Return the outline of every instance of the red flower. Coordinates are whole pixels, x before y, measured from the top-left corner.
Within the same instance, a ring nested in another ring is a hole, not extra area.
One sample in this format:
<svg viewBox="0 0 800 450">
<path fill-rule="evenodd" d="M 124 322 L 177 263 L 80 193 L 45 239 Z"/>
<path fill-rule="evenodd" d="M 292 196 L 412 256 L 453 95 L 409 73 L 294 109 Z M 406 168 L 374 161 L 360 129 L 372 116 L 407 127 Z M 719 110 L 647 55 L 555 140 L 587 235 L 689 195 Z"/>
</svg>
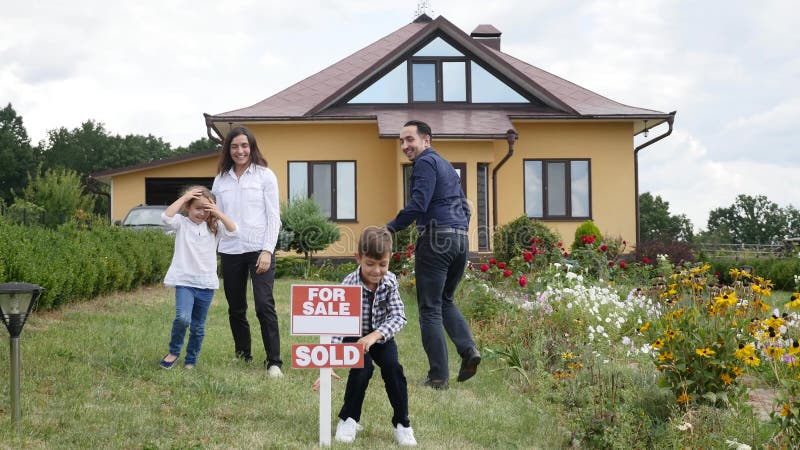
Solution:
<svg viewBox="0 0 800 450">
<path fill-rule="evenodd" d="M 569 257 L 569 253 L 565 251 L 564 253 L 563 251 L 563 257 L 567 258 Z"/>
<path fill-rule="evenodd" d="M 412 244 L 408 244 L 407 248 L 409 251 L 413 251 L 415 250 L 415 246 Z"/>
<path fill-rule="evenodd" d="M 623 269 L 626 269 L 627 267 L 626 263 L 623 261 L 622 260 L 619 264 L 619 267 Z"/>
<path fill-rule="evenodd" d="M 489 264 L 492 265 L 498 264 L 497 263 L 497 262 L 496 258 L 490 258 L 489 260 Z"/>
<path fill-rule="evenodd" d="M 527 282 L 527 278 L 523 275 L 524 276 L 520 276 L 518 281 L 520 286 L 524 288 L 526 286 Z"/>
<path fill-rule="evenodd" d="M 405 254 L 406 258 L 410 258 L 412 255 L 413 254 L 409 251 L 405 252 Z"/>
<path fill-rule="evenodd" d="M 489 269 L 489 265 L 485 264 L 482 264 L 480 267 L 481 272 L 487 272 Z"/>
<path fill-rule="evenodd" d="M 560 241 L 557 243 L 558 247 L 563 247 L 563 243 Z"/>
<path fill-rule="evenodd" d="M 533 253 L 529 251 L 525 251 L 524 253 L 523 251 L 523 255 L 525 262 L 529 262 L 533 259 L 534 255 Z"/>
<path fill-rule="evenodd" d="M 506 269 L 503 273 L 503 277 L 507 278 L 511 276 L 513 272 L 511 270 Z"/>
<path fill-rule="evenodd" d="M 623 245 L 627 245 L 627 244 L 626 240 L 623 240 L 622 243 Z"/>
<path fill-rule="evenodd" d="M 506 267 L 506 263 L 502 262 L 500 262 L 496 264 L 499 269 L 505 269 Z"/>
<path fill-rule="evenodd" d="M 603 244 L 602 246 L 601 244 L 600 251 L 605 252 L 608 250 L 608 249 L 607 245 Z"/>
<path fill-rule="evenodd" d="M 649 258 L 647 257 L 643 257 L 642 262 L 645 264 L 649 264 L 650 262 Z"/>
<path fill-rule="evenodd" d="M 401 254 L 399 253 L 395 253 L 393 256 L 394 259 L 396 260 L 400 260 L 401 258 Z"/>
<path fill-rule="evenodd" d="M 718 271 L 716 271 L 714 275 L 717 277 L 721 276 L 720 275 L 720 272 Z"/>
<path fill-rule="evenodd" d="M 614 262 L 613 261 L 609 261 L 608 264 L 609 267 L 613 267 L 614 266 Z"/>
</svg>

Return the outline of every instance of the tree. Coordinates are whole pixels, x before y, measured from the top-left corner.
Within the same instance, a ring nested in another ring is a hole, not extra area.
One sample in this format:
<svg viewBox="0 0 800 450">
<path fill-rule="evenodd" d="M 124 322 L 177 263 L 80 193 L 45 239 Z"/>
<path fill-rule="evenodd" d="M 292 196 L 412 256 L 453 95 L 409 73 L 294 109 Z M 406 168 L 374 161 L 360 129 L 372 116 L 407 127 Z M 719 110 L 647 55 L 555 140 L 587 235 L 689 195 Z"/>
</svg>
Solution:
<svg viewBox="0 0 800 450">
<path fill-rule="evenodd" d="M 10 203 L 14 196 L 14 192 L 18 193 L 26 186 L 28 174 L 36 170 L 36 158 L 21 117 L 17 114 L 10 103 L 0 111 L 0 169 L 0 200 Z"/>
<path fill-rule="evenodd" d="M 69 130 L 63 127 L 49 131 L 47 139 L 39 149 L 45 169 L 64 168 L 76 171 L 82 179 L 93 172 L 123 167 L 136 164 L 149 162 L 159 159 L 174 156 L 169 144 L 154 136 L 130 135 L 123 136 L 111 135 L 106 131 L 103 124 L 89 119 L 79 127 Z"/>
<path fill-rule="evenodd" d="M 16 205 L 23 201 L 44 208 L 42 224 L 49 227 L 54 227 L 68 221 L 80 210 L 84 212 L 90 212 L 94 205 L 93 197 L 84 195 L 81 180 L 76 172 L 65 169 L 49 169 L 41 176 L 36 175 L 29 178 L 29 182 L 24 191 L 24 198 L 17 200 Z"/>
<path fill-rule="evenodd" d="M 177 147 L 174 151 L 176 156 L 203 152 L 215 149 L 217 148 L 217 144 L 213 141 L 207 138 L 203 137 L 192 142 L 186 147 Z"/>
<path fill-rule="evenodd" d="M 669 209 L 669 203 L 657 195 L 654 198 L 648 191 L 639 196 L 640 238 L 642 242 L 656 241 L 663 242 L 668 242 L 679 241 L 688 242 L 693 239 L 693 227 L 691 221 L 687 218 L 685 214 L 675 215 L 670 214 Z"/>
<path fill-rule="evenodd" d="M 304 255 L 306 262 L 306 278 L 311 265 L 311 258 L 314 253 L 325 249 L 340 238 L 340 231 L 337 226 L 321 213 L 320 207 L 312 198 L 294 200 L 289 204 L 285 203 L 281 205 L 281 222 L 285 232 L 284 236 L 290 236 L 291 240 L 288 245 L 288 249 Z"/>
<path fill-rule="evenodd" d="M 716 208 L 709 213 L 707 234 L 718 236 L 722 243 L 727 238 L 728 243 L 745 244 L 776 244 L 786 237 L 787 231 L 787 219 L 786 212 L 775 203 L 768 200 L 766 196 L 760 195 L 754 197 L 740 193 L 732 205 L 726 208 Z"/>
</svg>

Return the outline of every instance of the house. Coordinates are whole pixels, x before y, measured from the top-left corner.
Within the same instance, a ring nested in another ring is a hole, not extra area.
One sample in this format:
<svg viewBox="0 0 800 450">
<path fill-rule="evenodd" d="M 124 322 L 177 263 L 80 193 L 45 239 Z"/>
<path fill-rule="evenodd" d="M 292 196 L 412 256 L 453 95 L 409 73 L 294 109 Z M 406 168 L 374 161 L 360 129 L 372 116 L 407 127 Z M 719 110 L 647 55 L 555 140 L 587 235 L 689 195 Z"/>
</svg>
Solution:
<svg viewBox="0 0 800 450">
<path fill-rule="evenodd" d="M 501 32 L 491 25 L 480 25 L 469 35 L 439 15 L 435 20 L 422 13 L 417 19 L 327 68 L 252 106 L 205 117 L 209 137 L 219 140 L 235 125 L 250 127 L 280 184 L 282 201 L 311 196 L 342 229 L 342 240 L 330 248 L 326 256 L 351 255 L 362 227 L 386 223 L 403 207 L 408 195 L 410 166 L 399 147 L 399 133 L 406 120 L 417 119 L 429 123 L 433 131 L 433 147 L 459 171 L 464 190 L 473 210 L 469 233 L 472 253 L 490 251 L 492 229 L 523 214 L 544 221 L 569 241 L 580 223 L 591 218 L 604 233 L 636 243 L 638 232 L 638 184 L 637 151 L 671 134 L 675 112 L 667 113 L 620 104 L 508 55 L 501 50 Z M 147 200 L 150 191 L 181 177 L 214 177 L 217 157 L 211 151 L 204 158 L 177 160 L 97 174 L 112 184 L 112 217 L 119 218 L 129 207 Z M 666 131 L 634 149 L 634 136 L 663 124 Z"/>
</svg>

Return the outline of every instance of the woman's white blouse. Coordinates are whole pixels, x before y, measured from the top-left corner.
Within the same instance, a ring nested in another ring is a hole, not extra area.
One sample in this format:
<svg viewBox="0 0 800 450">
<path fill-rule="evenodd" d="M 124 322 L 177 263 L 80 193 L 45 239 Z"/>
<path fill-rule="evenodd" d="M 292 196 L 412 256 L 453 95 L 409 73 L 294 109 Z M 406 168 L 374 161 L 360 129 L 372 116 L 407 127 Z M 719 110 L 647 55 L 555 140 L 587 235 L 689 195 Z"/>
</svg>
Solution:
<svg viewBox="0 0 800 450">
<path fill-rule="evenodd" d="M 274 252 L 281 224 L 277 178 L 271 169 L 261 166 L 251 164 L 239 178 L 232 169 L 227 172 L 216 176 L 212 188 L 217 204 L 221 211 L 234 221 L 239 227 L 238 237 L 223 236 L 219 246 L 219 253 L 232 254 L 266 251 Z"/>
</svg>

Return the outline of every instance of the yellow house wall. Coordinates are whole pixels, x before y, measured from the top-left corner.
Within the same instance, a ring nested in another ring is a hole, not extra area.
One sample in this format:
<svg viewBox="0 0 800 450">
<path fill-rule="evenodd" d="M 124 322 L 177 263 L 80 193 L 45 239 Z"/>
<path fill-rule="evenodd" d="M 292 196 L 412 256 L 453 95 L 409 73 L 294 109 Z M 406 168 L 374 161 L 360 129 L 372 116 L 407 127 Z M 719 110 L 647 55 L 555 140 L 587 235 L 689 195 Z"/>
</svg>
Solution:
<svg viewBox="0 0 800 450">
<path fill-rule="evenodd" d="M 288 161 L 356 161 L 356 222 L 338 222 L 342 236 L 340 240 L 324 252 L 319 252 L 318 256 L 350 256 L 355 253 L 358 237 L 365 226 L 384 225 L 397 213 L 397 183 L 401 173 L 396 164 L 397 145 L 393 139 L 380 139 L 376 122 L 362 123 L 302 124 L 278 124 L 248 125 L 255 135 L 261 150 L 278 179 L 281 201 L 288 201 Z M 402 179 L 400 179 L 400 191 L 402 194 Z"/>
<path fill-rule="evenodd" d="M 498 187 L 501 194 L 498 198 L 498 219 L 501 224 L 509 222 L 524 213 L 523 159 L 538 159 L 589 158 L 591 174 L 591 217 L 604 235 L 627 240 L 630 249 L 635 244 L 636 230 L 634 162 L 632 140 L 632 124 L 623 122 L 590 123 L 586 122 L 554 123 L 534 123 L 514 123 L 519 135 L 514 154 L 499 171 Z M 556 230 L 568 244 L 573 241 L 575 230 L 582 221 L 546 221 L 547 225 Z M 499 145 L 495 155 L 497 162 L 506 153 L 506 149 Z"/>
<path fill-rule="evenodd" d="M 183 162 L 129 173 L 115 176 L 111 184 L 112 194 L 111 216 L 113 220 L 122 220 L 131 208 L 145 203 L 145 178 L 211 177 L 215 176 L 218 158 L 216 155 L 206 158 Z"/>
<path fill-rule="evenodd" d="M 357 220 L 353 222 L 338 222 L 343 238 L 318 256 L 348 256 L 353 254 L 361 230 L 367 225 L 381 225 L 394 218 L 403 205 L 403 188 L 402 165 L 408 163 L 396 139 L 382 139 L 378 137 L 377 123 L 371 122 L 324 124 L 293 123 L 249 124 L 270 167 L 276 173 L 282 203 L 288 199 L 288 161 L 330 161 L 357 160 L 356 179 Z M 555 123 L 514 123 L 519 135 L 514 154 L 498 172 L 498 224 L 507 223 L 524 213 L 523 159 L 589 158 L 591 162 L 591 204 L 592 218 L 605 235 L 626 239 L 630 245 L 635 241 L 635 191 L 631 124 L 622 122 L 593 123 L 585 122 Z M 493 225 L 492 210 L 491 173 L 495 166 L 506 155 L 508 146 L 505 140 L 468 141 L 434 139 L 433 146 L 447 161 L 467 163 L 467 198 L 473 210 L 470 226 L 470 248 L 477 252 L 477 163 L 489 163 L 489 227 Z M 130 208 L 144 202 L 144 177 L 212 177 L 216 174 L 217 156 L 116 176 L 113 180 L 112 218 L 120 221 Z M 548 225 L 559 233 L 566 242 L 570 242 L 580 221 L 547 221 Z"/>
</svg>

